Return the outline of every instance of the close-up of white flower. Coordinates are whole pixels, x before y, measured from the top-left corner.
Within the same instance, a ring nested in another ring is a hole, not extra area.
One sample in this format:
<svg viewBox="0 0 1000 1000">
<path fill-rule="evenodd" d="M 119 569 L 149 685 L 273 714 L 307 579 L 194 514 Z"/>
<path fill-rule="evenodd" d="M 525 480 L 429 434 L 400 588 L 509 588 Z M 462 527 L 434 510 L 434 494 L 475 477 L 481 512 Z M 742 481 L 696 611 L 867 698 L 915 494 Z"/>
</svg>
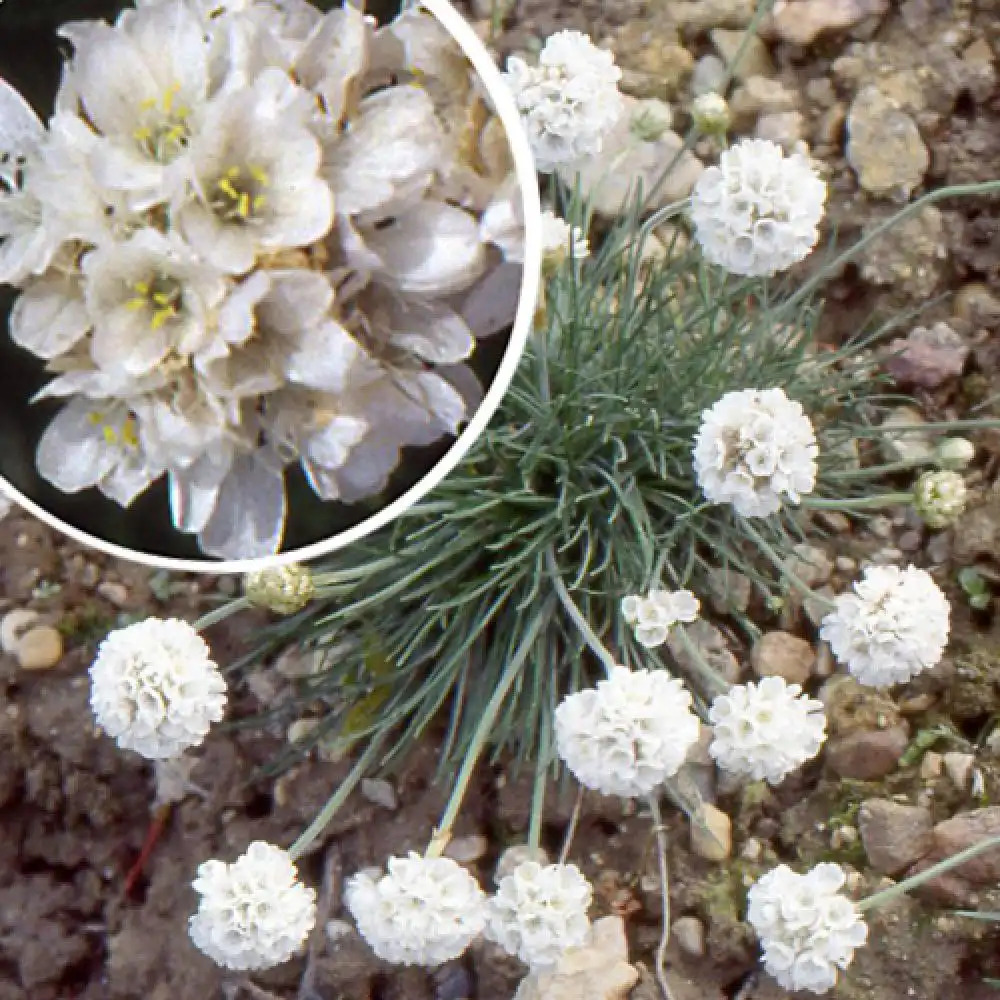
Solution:
<svg viewBox="0 0 1000 1000">
<path fill-rule="evenodd" d="M 581 946 L 586 939 L 591 926 L 587 912 L 593 897 L 592 887 L 576 866 L 571 864 L 542 864 L 530 860 L 522 863 L 511 873 L 500 879 L 497 891 L 487 902 L 485 936 L 533 968 L 553 965 L 567 948 Z"/>
<path fill-rule="evenodd" d="M 387 873 L 377 879 L 362 871 L 348 879 L 344 893 L 345 904 L 357 923 L 358 930 L 378 957 L 391 963 L 432 967 L 458 957 L 484 929 L 486 919 L 485 896 L 476 880 L 460 865 L 447 857 L 428 858 L 412 853 L 407 857 L 390 857 L 387 863 Z"/>
<path fill-rule="evenodd" d="M 790 267 L 808 255 L 817 242 L 819 224 L 823 216 L 827 189 L 808 160 L 800 153 L 786 155 L 778 144 L 762 139 L 745 139 L 723 152 L 718 166 L 706 168 L 696 183 L 691 196 L 691 216 L 696 238 L 708 260 L 735 274 L 747 276 L 773 275 Z"/>
<path fill-rule="evenodd" d="M 221 720 L 226 702 L 226 684 L 218 667 L 210 657 L 209 647 L 189 623 L 176 619 L 151 618 L 113 631 L 101 642 L 90 670 L 91 693 L 90 702 L 97 724 L 124 749 L 132 750 L 149 759 L 171 758 L 202 742 L 213 723 Z"/>
<path fill-rule="evenodd" d="M 942 529 L 955 522 L 965 510 L 968 500 L 968 492 L 962 475 L 955 471 L 947 469 L 925 471 L 918 479 L 914 487 L 913 507 L 920 517 L 929 528 L 936 530 Z"/>
<path fill-rule="evenodd" d="M 820 863 L 805 874 L 798 874 L 785 865 L 779 865 L 758 879 L 749 890 L 747 918 L 760 940 L 764 968 L 785 990 L 806 990 L 820 994 L 832 989 L 837 982 L 839 971 L 848 968 L 855 950 L 867 941 L 868 929 L 861 914 L 850 900 L 841 893 L 846 881 L 844 870 L 834 863 Z"/>
<path fill-rule="evenodd" d="M 640 644 L 648 648 L 654 648 L 663 644 L 666 640 L 670 630 L 676 623 L 692 623 L 699 615 L 700 603 L 693 593 L 687 590 L 669 591 L 657 589 L 649 592 L 646 596 L 630 595 L 622 599 L 621 606 L 622 615 L 626 622 L 634 627 L 636 639 Z"/>
<path fill-rule="evenodd" d="M 933 667 L 940 661 L 948 641 L 950 624 L 950 603 L 929 573 L 914 566 L 904 568 L 876 565 L 868 568 L 850 590 L 834 598 L 834 609 L 823 618 L 819 636 L 829 643 L 835 656 L 861 684 L 882 688 L 905 682 Z"/>
<path fill-rule="evenodd" d="M 706 498 L 715 503 L 730 503 L 738 514 L 747 517 L 765 517 L 777 512 L 786 500 L 794 504 L 815 488 L 818 446 L 812 424 L 799 402 L 789 399 L 782 388 L 748 389 L 728 393 L 702 414 L 702 422 L 694 441 L 693 458 L 697 480 Z"/>
<path fill-rule="evenodd" d="M 267 842 L 255 840 L 235 862 L 206 861 L 199 866 L 193 887 L 201 896 L 197 912 L 189 918 L 189 933 L 194 945 L 219 965 L 232 970 L 249 971 L 263 970 L 287 961 L 302 948 L 316 921 L 316 892 L 300 882 L 295 865 L 287 852 Z"/>
<path fill-rule="evenodd" d="M 45 362 L 56 379 L 33 398 L 66 399 L 36 450 L 39 478 L 71 494 L 94 485 L 123 508 L 166 479 L 172 530 L 195 536 L 200 552 L 218 559 L 253 559 L 280 552 L 293 511 L 285 483 L 298 464 L 319 500 L 360 506 L 330 516 L 347 527 L 370 515 L 360 504 L 385 489 L 409 458 L 403 449 L 428 447 L 457 434 L 486 395 L 481 367 L 470 367 L 479 335 L 462 318 L 463 301 L 503 263 L 503 239 L 523 247 L 524 224 L 513 160 L 500 120 L 480 98 L 481 84 L 458 43 L 431 14 L 409 11 L 382 25 L 349 0 L 325 13 L 308 3 L 137 1 L 112 20 L 73 20 L 58 32 L 70 44 L 53 112 L 46 123 L 10 85 L 0 83 L 0 279 L 19 288 L 9 323 L 12 342 Z M 492 239 L 485 212 L 505 197 L 513 211 L 501 239 Z M 67 453 L 78 443 L 96 462 L 92 472 Z M 464 392 L 449 380 L 457 365 Z M 472 119 L 483 132 L 463 134 Z"/>
<path fill-rule="evenodd" d="M 576 31 L 560 31 L 548 37 L 535 66 L 516 56 L 508 58 L 505 78 L 515 97 L 534 154 L 536 167 L 540 172 L 547 173 L 600 152 L 604 137 L 621 115 L 623 106 L 618 84 L 622 76 L 611 52 L 597 47 L 586 35 Z"/>
<path fill-rule="evenodd" d="M 817 755 L 826 737 L 826 720 L 821 702 L 806 695 L 798 684 L 789 684 L 782 677 L 770 676 L 757 681 L 734 686 L 713 700 L 708 714 L 714 735 L 708 751 L 722 769 L 755 781 L 765 780 L 777 785 L 790 773 Z"/>
<path fill-rule="evenodd" d="M 632 670 L 618 665 L 607 679 L 599 681 L 595 688 L 581 690 L 564 698 L 555 711 L 556 751 L 580 783 L 603 794 L 630 797 L 646 795 L 676 773 L 699 734 L 701 724 L 691 709 L 692 697 L 681 681 L 660 670 Z"/>
</svg>

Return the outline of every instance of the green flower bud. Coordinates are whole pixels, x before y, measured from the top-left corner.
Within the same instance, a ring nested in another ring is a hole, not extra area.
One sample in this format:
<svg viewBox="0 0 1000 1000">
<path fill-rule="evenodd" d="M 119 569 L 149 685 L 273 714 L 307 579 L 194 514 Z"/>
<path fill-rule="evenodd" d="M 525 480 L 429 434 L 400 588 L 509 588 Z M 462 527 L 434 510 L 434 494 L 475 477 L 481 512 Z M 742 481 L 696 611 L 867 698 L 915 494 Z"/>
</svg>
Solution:
<svg viewBox="0 0 1000 1000">
<path fill-rule="evenodd" d="M 914 489 L 913 500 L 914 507 L 921 519 L 931 528 L 937 530 L 945 527 L 957 520 L 966 507 L 967 491 L 962 476 L 951 470 L 927 471 L 918 479 Z"/>
<path fill-rule="evenodd" d="M 315 596 L 315 587 L 311 571 L 306 566 L 299 564 L 290 564 L 281 566 L 267 568 L 246 574 L 244 581 L 244 592 L 247 599 L 255 606 L 266 608 L 277 614 L 290 615 L 302 609 Z"/>
<path fill-rule="evenodd" d="M 728 104 L 722 96 L 713 92 L 707 92 L 696 97 L 691 106 L 691 113 L 694 124 L 699 131 L 708 135 L 724 135 L 732 121 Z"/>
<path fill-rule="evenodd" d="M 946 438 L 939 442 L 935 450 L 935 462 L 941 469 L 958 471 L 966 468 L 972 461 L 975 455 L 975 447 L 970 440 L 960 437 Z"/>
</svg>

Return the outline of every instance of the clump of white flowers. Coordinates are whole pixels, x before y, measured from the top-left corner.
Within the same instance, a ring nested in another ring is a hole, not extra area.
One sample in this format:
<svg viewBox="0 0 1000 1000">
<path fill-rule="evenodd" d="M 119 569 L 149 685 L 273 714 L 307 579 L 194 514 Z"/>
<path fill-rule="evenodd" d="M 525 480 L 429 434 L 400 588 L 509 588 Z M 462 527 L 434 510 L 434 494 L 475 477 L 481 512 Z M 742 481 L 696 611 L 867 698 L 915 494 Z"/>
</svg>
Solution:
<svg viewBox="0 0 1000 1000">
<path fill-rule="evenodd" d="M 407 858 L 393 857 L 388 860 L 386 874 L 377 879 L 364 872 L 356 873 L 346 884 L 344 898 L 361 934 L 377 956 L 391 963 L 432 967 L 458 957 L 484 929 L 486 916 L 484 894 L 475 879 L 455 861 L 441 857 L 428 858 L 411 853 Z"/>
<path fill-rule="evenodd" d="M 510 155 L 464 55 L 434 18 L 414 8 L 381 29 L 350 2 L 325 14 L 306 3 L 191 4 L 182 0 L 146 0 L 113 21 L 73 21 L 60 32 L 73 48 L 48 125 L 0 80 L 0 280 L 22 290 L 9 320 L 12 340 L 47 362 L 55 377 L 38 396 L 66 401 L 42 436 L 35 459 L 41 476 L 66 493 L 94 487 L 123 506 L 166 476 L 174 527 L 196 536 L 203 553 L 227 559 L 256 558 L 280 550 L 286 518 L 285 472 L 298 464 L 320 499 L 354 502 L 384 490 L 405 446 L 424 446 L 458 430 L 467 417 L 468 367 L 476 338 L 454 303 L 497 262 L 479 230 L 479 218 L 496 191 L 512 177 Z"/>
<path fill-rule="evenodd" d="M 698 717 L 691 711 L 692 697 L 682 682 L 661 670 L 633 670 L 617 665 L 608 678 L 598 682 L 595 688 L 581 690 L 564 698 L 555 711 L 555 735 L 558 754 L 581 784 L 604 794 L 630 797 L 645 796 L 679 770 L 690 748 L 698 739 L 700 727 Z"/>
<path fill-rule="evenodd" d="M 226 685 L 206 643 L 189 623 L 179 620 L 150 618 L 111 632 L 101 643 L 90 671 L 90 703 L 98 724 L 123 749 L 132 750 L 151 760 L 171 758 L 202 742 L 212 723 L 221 720 L 226 702 Z"/>
<path fill-rule="evenodd" d="M 775 785 L 818 753 L 826 736 L 826 720 L 821 702 L 806 695 L 798 684 L 789 684 L 781 677 L 773 676 L 742 685 L 736 685 L 713 700 L 709 714 L 713 729 L 713 739 L 708 751 L 721 768 L 755 781 L 764 780 Z"/>
<path fill-rule="evenodd" d="M 244 581 L 244 593 L 247 600 L 252 604 L 272 611 L 277 614 L 290 615 L 304 608 L 315 595 L 316 589 L 311 570 L 303 564 L 287 564 L 280 566 L 271 566 L 246 574 Z"/>
<path fill-rule="evenodd" d="M 860 913 L 850 899 L 840 893 L 847 879 L 843 870 L 834 863 L 821 863 L 805 874 L 799 874 L 782 864 L 763 875 L 749 890 L 747 918 L 760 940 L 765 970 L 786 990 L 807 990 L 819 994 L 832 989 L 838 979 L 838 970 L 848 968 L 855 950 L 866 942 L 868 929 Z"/>
<path fill-rule="evenodd" d="M 536 168 L 544 174 L 600 153 L 604 138 L 623 113 L 623 101 L 618 85 L 622 75 L 611 52 L 597 47 L 587 36 L 577 31 L 560 31 L 548 37 L 535 67 L 516 56 L 508 58 L 505 78 L 514 95 L 534 156 Z"/>
<path fill-rule="evenodd" d="M 928 471 L 922 474 L 915 484 L 913 501 L 914 509 L 927 526 L 936 530 L 944 528 L 956 521 L 965 510 L 968 497 L 967 489 L 963 478 L 958 472 L 946 469 Z"/>
<path fill-rule="evenodd" d="M 950 621 L 950 605 L 944 594 L 926 571 L 913 566 L 903 569 L 893 566 L 870 566 L 849 591 L 834 598 L 834 609 L 823 618 L 819 635 L 829 643 L 836 657 L 860 683 L 876 687 L 886 687 L 905 682 L 939 663 L 948 640 Z"/>
<path fill-rule="evenodd" d="M 487 901 L 485 936 L 533 968 L 550 966 L 556 963 L 567 948 L 581 946 L 585 941 L 591 928 L 587 912 L 593 897 L 592 887 L 576 866 L 571 864 L 541 864 L 528 860 L 499 880 L 497 892 Z"/>
<path fill-rule="evenodd" d="M 636 639 L 640 644 L 648 648 L 655 648 L 665 642 L 671 628 L 679 622 L 692 623 L 698 616 L 700 603 L 693 593 L 687 590 L 669 591 L 657 589 L 651 591 L 644 597 L 633 595 L 626 596 L 621 603 L 621 611 L 626 622 L 634 627 Z"/>
<path fill-rule="evenodd" d="M 772 275 L 786 269 L 806 257 L 816 244 L 827 193 L 826 187 L 807 158 L 798 152 L 786 156 L 779 145 L 764 139 L 745 139 L 723 152 L 718 165 L 707 168 L 699 177 L 691 195 L 691 215 L 696 237 L 707 259 L 733 273 L 746 276 Z"/>
<path fill-rule="evenodd" d="M 702 422 L 695 439 L 693 453 L 696 478 L 706 498 L 713 502 L 731 504 L 739 514 L 749 517 L 766 517 L 778 511 L 785 499 L 795 504 L 815 488 L 818 446 L 812 424 L 799 402 L 789 399 L 782 388 L 741 390 L 728 393 L 702 414 Z"/>
<path fill-rule="evenodd" d="M 192 886 L 201 896 L 198 911 L 189 919 L 189 933 L 195 945 L 219 965 L 234 970 L 261 970 L 287 961 L 303 946 L 316 921 L 316 892 L 299 881 L 296 867 L 286 851 L 263 841 L 254 841 L 235 862 L 229 864 L 216 860 L 202 862 Z"/>
</svg>

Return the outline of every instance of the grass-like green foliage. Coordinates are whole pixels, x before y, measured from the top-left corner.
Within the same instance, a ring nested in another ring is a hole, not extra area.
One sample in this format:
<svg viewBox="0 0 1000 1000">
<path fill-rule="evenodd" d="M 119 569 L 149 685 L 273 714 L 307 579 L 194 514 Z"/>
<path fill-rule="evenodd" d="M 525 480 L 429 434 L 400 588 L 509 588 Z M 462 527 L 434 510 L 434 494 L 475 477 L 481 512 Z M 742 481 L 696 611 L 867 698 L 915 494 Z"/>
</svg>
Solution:
<svg viewBox="0 0 1000 1000">
<path fill-rule="evenodd" d="M 797 543 L 816 532 L 807 507 L 747 523 L 725 506 L 710 506 L 701 495 L 692 471 L 691 449 L 702 411 L 729 390 L 780 386 L 807 408 L 820 438 L 820 480 L 814 497 L 845 507 L 844 501 L 885 491 L 879 478 L 850 458 L 851 442 L 875 437 L 884 409 L 899 402 L 876 375 L 864 350 L 897 323 L 868 331 L 836 351 L 817 346 L 818 304 L 783 283 L 737 279 L 703 263 L 697 247 L 677 238 L 661 260 L 644 261 L 645 228 L 634 210 L 608 232 L 591 258 L 567 262 L 547 283 L 545 320 L 535 332 L 499 414 L 456 470 L 428 497 L 386 529 L 313 569 L 337 575 L 322 597 L 297 616 L 274 624 L 234 670 L 247 669 L 290 641 L 329 650 L 322 671 L 300 682 L 302 698 L 330 706 L 312 740 L 363 740 L 383 734 L 386 761 L 403 754 L 427 726 L 446 712 L 449 722 L 441 753 L 442 771 L 454 769 L 514 653 L 526 642 L 531 650 L 504 700 L 490 737 L 493 749 L 547 765 L 552 709 L 566 693 L 594 683 L 601 671 L 553 593 L 553 576 L 560 577 L 593 628 L 623 664 L 650 665 L 667 653 L 639 648 L 619 615 L 620 598 L 658 584 L 687 587 L 705 597 L 707 573 L 728 567 L 748 575 L 763 598 L 786 591 L 778 565 Z M 731 620 L 753 635 L 754 625 L 736 614 Z"/>
</svg>

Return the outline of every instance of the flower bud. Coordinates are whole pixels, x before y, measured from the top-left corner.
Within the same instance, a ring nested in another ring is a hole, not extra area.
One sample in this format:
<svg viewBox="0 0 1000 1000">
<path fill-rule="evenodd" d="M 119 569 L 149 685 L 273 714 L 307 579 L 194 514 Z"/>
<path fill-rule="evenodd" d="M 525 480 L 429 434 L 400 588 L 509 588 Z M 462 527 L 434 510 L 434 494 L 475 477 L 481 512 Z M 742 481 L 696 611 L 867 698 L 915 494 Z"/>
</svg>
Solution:
<svg viewBox="0 0 1000 1000">
<path fill-rule="evenodd" d="M 914 489 L 913 500 L 914 507 L 921 519 L 932 529 L 941 529 L 954 522 L 964 511 L 967 500 L 967 491 L 962 476 L 951 470 L 928 471 L 920 476 Z"/>
<path fill-rule="evenodd" d="M 691 106 L 691 114 L 694 125 L 701 132 L 708 135 L 722 135 L 726 133 L 731 122 L 731 116 L 728 104 L 722 96 L 714 92 L 707 92 L 696 97 Z"/>
<path fill-rule="evenodd" d="M 940 469 L 958 471 L 966 468 L 972 462 L 976 450 L 971 441 L 960 437 L 953 437 L 945 439 L 938 443 L 934 453 L 935 461 Z"/>
<path fill-rule="evenodd" d="M 315 596 L 315 586 L 311 572 L 306 566 L 299 564 L 290 564 L 282 566 L 270 567 L 246 574 L 244 581 L 244 592 L 246 597 L 253 605 L 265 608 L 277 614 L 290 615 L 302 609 Z"/>
</svg>

